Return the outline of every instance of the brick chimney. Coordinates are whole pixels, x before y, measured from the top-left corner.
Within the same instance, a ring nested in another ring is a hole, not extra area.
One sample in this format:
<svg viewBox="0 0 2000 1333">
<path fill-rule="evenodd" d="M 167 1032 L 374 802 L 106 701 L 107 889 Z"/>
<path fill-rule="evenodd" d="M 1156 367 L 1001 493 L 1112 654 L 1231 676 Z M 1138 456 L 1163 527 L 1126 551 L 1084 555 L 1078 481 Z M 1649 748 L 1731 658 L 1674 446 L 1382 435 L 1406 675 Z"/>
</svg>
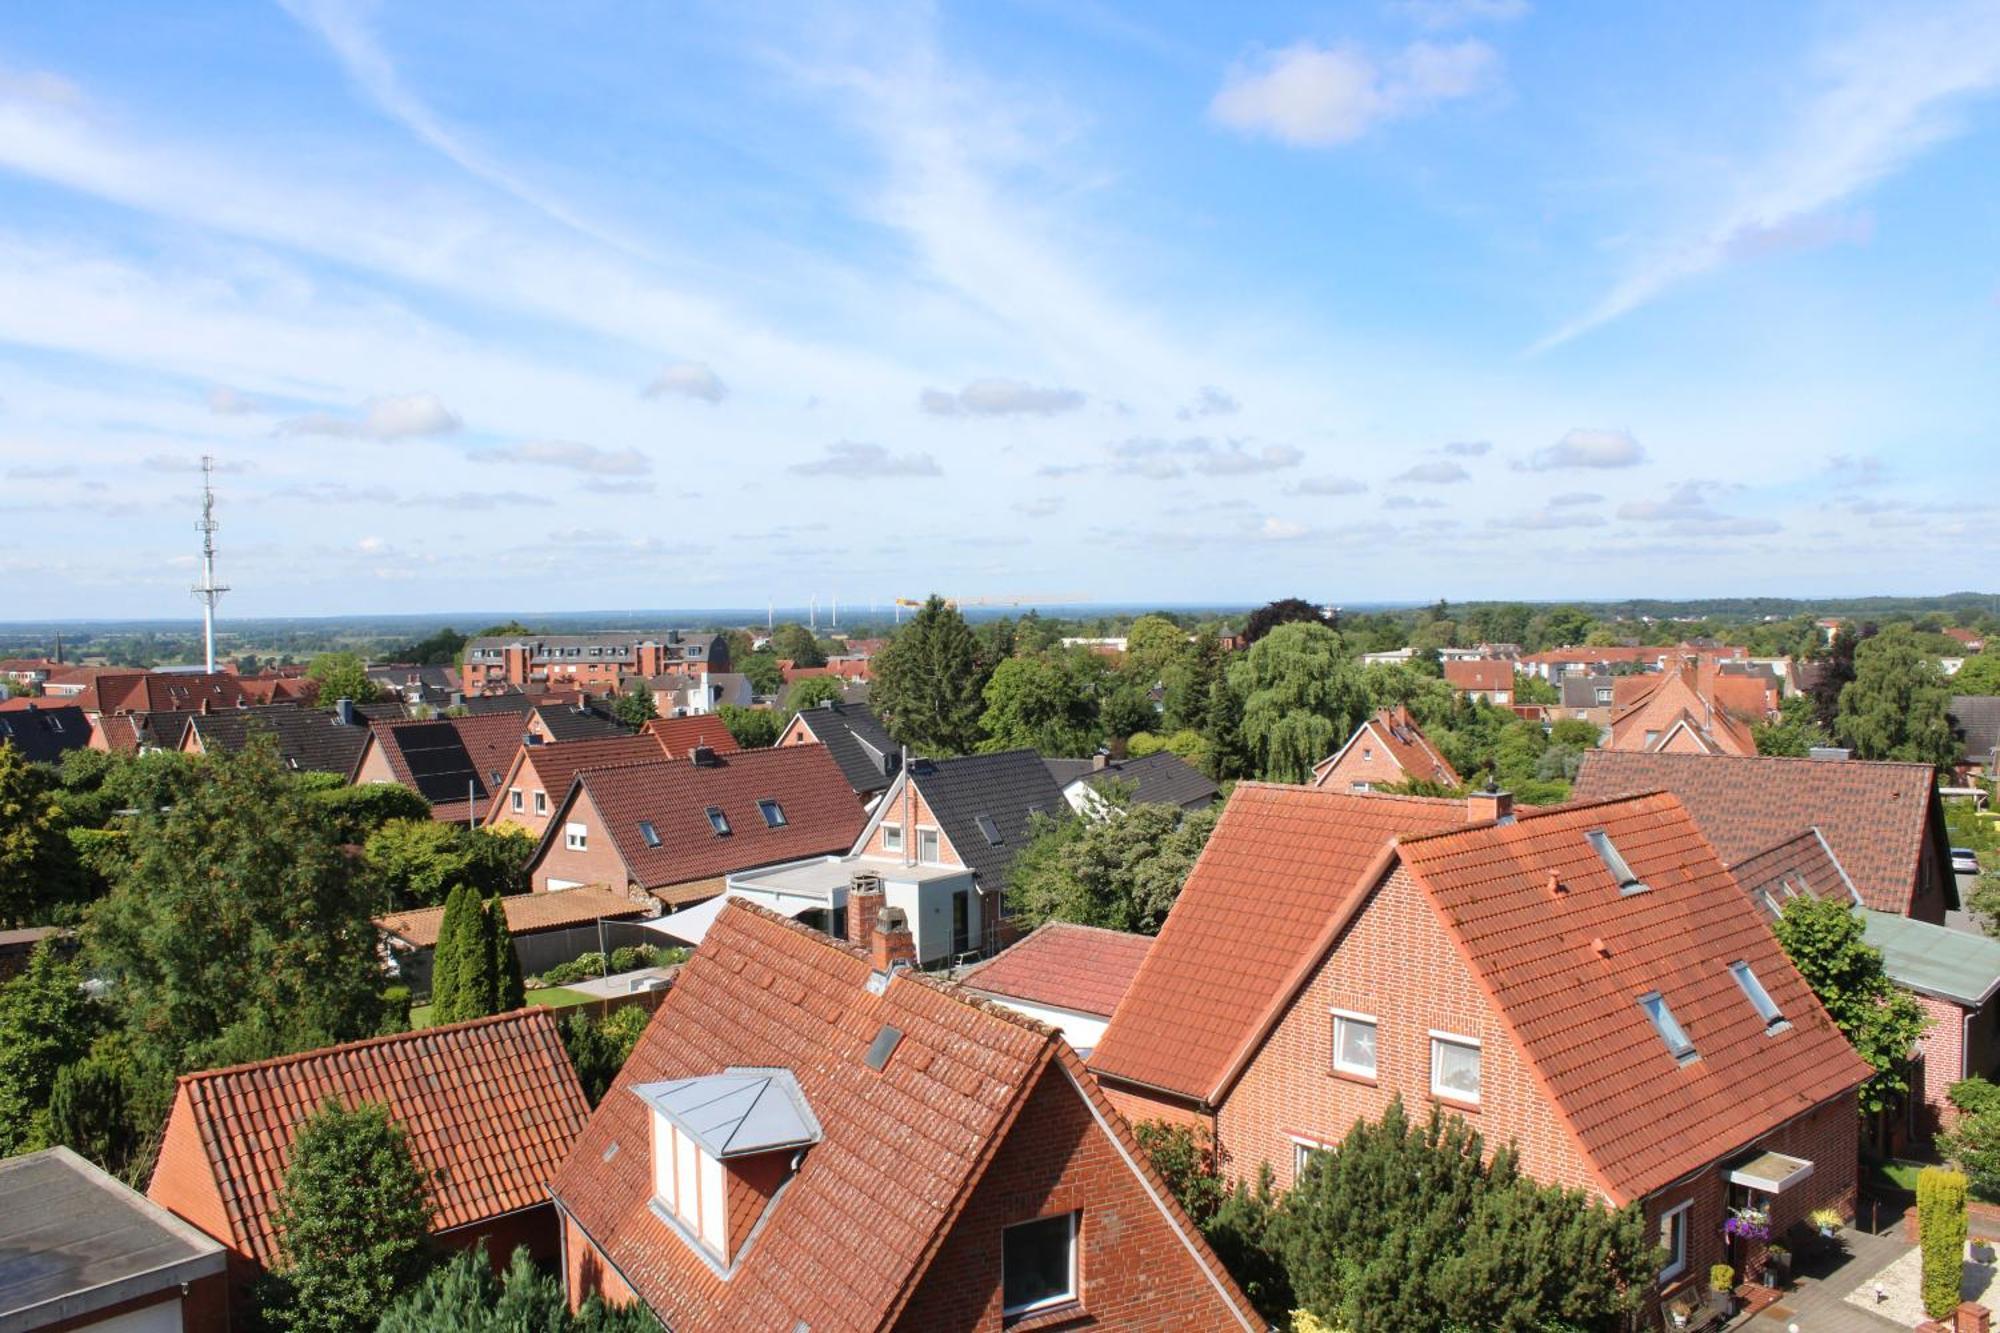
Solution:
<svg viewBox="0 0 2000 1333">
<path fill-rule="evenodd" d="M 712 747 L 698 744 L 690 748 L 689 755 L 691 764 L 696 767 L 713 767 L 717 766 L 716 754 Z"/>
<path fill-rule="evenodd" d="M 913 935 L 909 928 L 903 909 L 886 905 L 877 914 L 870 939 L 873 966 L 876 971 L 887 972 L 900 965 L 913 965 L 917 959 Z"/>
<path fill-rule="evenodd" d="M 865 945 L 871 943 L 877 918 L 885 902 L 881 877 L 873 872 L 862 871 L 852 875 L 848 892 L 846 912 L 847 938 L 850 943 Z"/>
<path fill-rule="evenodd" d="M 1100 747 L 1092 754 L 1091 765 L 1093 771 L 1102 771 L 1109 765 L 1110 755 L 1108 748 Z"/>
<path fill-rule="evenodd" d="M 1468 798 L 1467 815 L 1469 823 L 1494 822 L 1512 822 L 1513 798 L 1510 792 L 1501 790 L 1490 779 L 1485 789 L 1474 793 Z"/>
</svg>

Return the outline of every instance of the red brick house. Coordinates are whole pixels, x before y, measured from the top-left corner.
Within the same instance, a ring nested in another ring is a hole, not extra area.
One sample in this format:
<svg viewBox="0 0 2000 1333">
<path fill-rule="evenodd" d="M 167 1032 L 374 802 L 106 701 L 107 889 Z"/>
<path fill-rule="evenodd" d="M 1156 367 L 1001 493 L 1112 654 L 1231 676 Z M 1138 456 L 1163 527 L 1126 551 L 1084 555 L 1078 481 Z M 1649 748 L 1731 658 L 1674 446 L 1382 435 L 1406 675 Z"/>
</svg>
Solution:
<svg viewBox="0 0 2000 1333">
<path fill-rule="evenodd" d="M 542 891 L 589 883 L 625 889 L 635 896 L 649 894 L 676 908 L 721 894 L 728 874 L 769 865 L 843 853 L 853 844 L 867 818 L 825 747 L 750 750 L 722 755 L 698 746 L 687 759 L 578 771 L 545 831 L 528 869 L 533 889 Z"/>
<path fill-rule="evenodd" d="M 1064 1042 L 1050 1028 L 975 999 L 958 985 L 904 967 L 910 941 L 896 908 L 878 916 L 866 950 L 735 901 L 723 909 L 550 1187 L 563 1219 L 564 1271 L 573 1304 L 596 1292 L 617 1304 L 640 1302 L 680 1333 L 761 1329 L 846 1333 L 1090 1326 L 1107 1330 L 1258 1329 L 1265 1327 L 1147 1163 L 1126 1125 Z"/>
<path fill-rule="evenodd" d="M 656 740 L 669 759 L 687 759 L 696 746 L 706 747 L 718 755 L 737 753 L 741 747 L 720 719 L 713 715 L 701 714 L 648 719 L 642 726 L 642 733 Z"/>
<path fill-rule="evenodd" d="M 468 642 L 461 671 L 463 693 L 469 695 L 502 692 L 509 688 L 534 689 L 576 688 L 597 693 L 615 692 L 624 676 L 650 677 L 671 670 L 698 672 L 728 670 L 729 655 L 726 636 L 670 630 L 662 632 L 609 632 L 562 635 L 501 635 L 476 637 Z"/>
<path fill-rule="evenodd" d="M 356 784 L 395 782 L 416 791 L 431 803 L 433 819 L 459 823 L 484 815 L 522 743 L 525 719 L 520 713 L 503 712 L 485 715 L 375 724 L 355 763 L 351 781 Z"/>
<path fill-rule="evenodd" d="M 542 1262 L 552 1262 L 559 1250 L 556 1216 L 547 1198 L 547 1185 L 589 1116 L 589 1108 L 550 1010 L 533 1007 L 489 1018 L 329 1047 L 272 1060 L 185 1075 L 178 1082 L 147 1196 L 228 1248 L 232 1284 L 240 1293 L 259 1271 L 281 1261 L 273 1212 L 299 1125 L 331 1096 L 350 1108 L 366 1101 L 383 1105 L 406 1127 L 418 1166 L 434 1172 L 435 1239 L 450 1248 L 469 1248 L 483 1240 L 497 1263 L 523 1244 Z"/>
<path fill-rule="evenodd" d="M 557 806 L 567 794 L 577 773 L 585 769 L 652 763 L 672 758 L 656 735 L 644 734 L 597 740 L 581 740 L 552 744 L 520 744 L 495 789 L 496 798 L 487 805 L 482 823 L 487 827 L 519 827 L 538 840 L 544 834 Z"/>
<path fill-rule="evenodd" d="M 1609 734 L 1604 749 L 1683 754 L 1755 755 L 1756 747 L 1751 724 L 1768 718 L 1766 683 L 1754 677 L 1720 677 L 1710 664 L 1692 660 L 1658 675 L 1620 678 Z"/>
<path fill-rule="evenodd" d="M 1048 921 L 999 953 L 959 973 L 960 982 L 979 995 L 1055 1028 L 1080 1055 L 1087 1056 L 1100 1038 L 1154 942 L 1150 936 L 1061 921 Z"/>
<path fill-rule="evenodd" d="M 1232 802 L 1091 1064 L 1136 1119 L 1150 1102 L 1166 1115 L 1209 1123 L 1230 1173 L 1242 1178 L 1266 1161 L 1287 1187 L 1308 1153 L 1337 1143 L 1356 1119 L 1378 1117 L 1394 1096 L 1420 1114 L 1431 1105 L 1469 1117 L 1490 1143 L 1514 1143 L 1530 1176 L 1643 1207 L 1669 1256 L 1660 1278 L 1665 1295 L 1705 1287 L 1709 1264 L 1726 1261 L 1747 1273 L 1762 1265 L 1763 1245 L 1723 1239 L 1728 1209 L 1767 1208 L 1774 1237 L 1788 1233 L 1815 1207 L 1853 1211 L 1858 1151 L 1857 1087 L 1873 1072 L 1848 1046 L 1686 811 L 1670 796 L 1655 794 L 1514 816 L 1503 798 L 1493 819 L 1382 843 L 1362 873 L 1335 887 L 1316 868 L 1352 836 L 1331 794 L 1245 784 Z M 1162 989 L 1150 972 L 1192 973 L 1191 947 L 1204 946 L 1211 976 L 1237 970 L 1260 952 L 1251 900 L 1294 895 L 1326 901 L 1304 946 L 1267 947 L 1285 971 L 1255 1011 L 1214 1005 L 1204 991 L 1181 985 L 1174 1015 L 1159 1012 Z M 1212 913 L 1219 898 L 1248 918 L 1227 941 L 1172 938 L 1190 898 Z M 1174 1073 L 1176 1042 L 1196 1048 L 1201 1088 Z"/>
<path fill-rule="evenodd" d="M 1572 791 L 1576 799 L 1587 800 L 1652 791 L 1672 791 L 1688 809 L 1725 862 L 1737 863 L 1813 827 L 1819 829 L 1868 908 L 1942 924 L 1946 908 L 1958 906 L 1943 812 L 1933 770 L 1927 765 L 1848 760 L 1599 751 L 1586 753 Z"/>
<path fill-rule="evenodd" d="M 1313 786 L 1365 792 L 1379 786 L 1417 781 L 1455 788 L 1464 784 L 1455 769 L 1415 723 L 1404 706 L 1381 710 L 1361 724 L 1340 750 L 1314 767 Z"/>
<path fill-rule="evenodd" d="M 1442 665 L 1443 678 L 1463 697 L 1504 707 L 1512 704 L 1515 690 L 1514 667 L 1511 661 L 1487 659 L 1446 660 Z"/>
</svg>

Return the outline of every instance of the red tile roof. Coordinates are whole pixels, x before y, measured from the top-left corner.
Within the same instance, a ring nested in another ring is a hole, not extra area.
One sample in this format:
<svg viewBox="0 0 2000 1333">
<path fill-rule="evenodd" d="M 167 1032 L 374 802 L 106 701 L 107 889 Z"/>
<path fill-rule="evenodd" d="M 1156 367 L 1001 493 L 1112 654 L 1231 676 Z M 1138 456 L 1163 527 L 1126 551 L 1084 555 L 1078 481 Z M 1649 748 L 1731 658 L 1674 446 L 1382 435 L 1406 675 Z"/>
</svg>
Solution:
<svg viewBox="0 0 2000 1333">
<path fill-rule="evenodd" d="M 87 710 L 111 712 L 187 711 L 206 705 L 211 708 L 233 708 L 250 701 L 238 677 L 229 672 L 198 673 L 141 673 L 101 676 L 76 699 Z"/>
<path fill-rule="evenodd" d="M 863 951 L 738 900 L 730 902 L 712 925 L 550 1187 L 559 1205 L 653 1310 L 680 1333 L 749 1329 L 786 1331 L 809 1323 L 815 1333 L 857 1333 L 892 1328 L 1038 1081 L 1061 1065 L 1158 1198 L 1164 1195 L 1121 1119 L 1053 1030 L 976 998 L 952 982 L 909 971 L 896 972 L 877 995 Z M 794 1076 L 823 1134 L 772 1204 L 730 1278 L 724 1279 L 652 1211 L 649 1110 L 630 1090 L 633 1084 L 709 1075 L 744 1066 L 785 1069 Z M 1240 1311 L 1249 1310 L 1175 1207 L 1162 1208 Z M 901 1034 L 880 1073 L 862 1059 L 887 1024 Z"/>
<path fill-rule="evenodd" d="M 1163 928 L 1089 1061 L 1093 1071 L 1202 1100 L 1219 1099 L 1244 1049 L 1282 1001 L 1288 978 L 1308 962 L 1329 921 L 1363 889 L 1363 875 L 1386 854 L 1393 838 L 1461 825 L 1467 818 L 1465 802 L 1243 782 L 1236 787 Z"/>
<path fill-rule="evenodd" d="M 1861 896 L 1817 828 L 1809 828 L 1758 853 L 1733 863 L 1730 868 L 1740 887 L 1759 908 L 1775 916 L 1789 898 L 1802 893 L 1821 899 L 1836 899 L 1860 905 Z"/>
<path fill-rule="evenodd" d="M 1083 1013 L 1108 1017 L 1115 1012 L 1152 945 L 1153 937 L 1054 920 L 1044 924 L 997 955 L 963 972 L 958 980 L 975 990 Z"/>
<path fill-rule="evenodd" d="M 503 795 L 509 788 L 533 785 L 549 795 L 551 806 L 562 801 L 571 788 L 576 773 L 587 768 L 612 767 L 638 763 L 657 763 L 667 757 L 659 740 L 649 734 L 547 744 L 520 743 L 495 792 Z M 504 798 L 488 802 L 484 822 L 494 824 L 509 810 Z"/>
<path fill-rule="evenodd" d="M 580 792 L 587 793 L 627 867 L 631 882 L 650 890 L 707 879 L 750 868 L 849 850 L 868 819 L 825 745 L 739 751 L 704 767 L 684 760 L 582 771 L 543 837 L 544 853 L 562 834 L 567 810 Z M 768 827 L 757 802 L 776 799 L 786 820 L 780 827 Z M 732 832 L 718 836 L 705 813 L 708 807 L 722 809 Z M 640 821 L 651 822 L 661 841 L 660 847 L 649 847 L 639 829 Z"/>
<path fill-rule="evenodd" d="M 1744 1146 L 1792 1118 L 1861 1084 L 1873 1071 L 1849 1046 L 1681 804 L 1667 794 L 1556 809 L 1512 824 L 1483 826 L 1404 841 L 1395 853 L 1430 896 L 1598 1178 L 1618 1203 L 1637 1199 Z M 1660 993 L 1694 1046 L 1698 1057 L 1683 1065 L 1671 1054 L 1638 999 Z M 1729 969 L 1746 961 L 1791 1026 L 1771 1035 Z M 1626 895 L 1584 835 L 1602 829 L 1648 891 Z"/>
<path fill-rule="evenodd" d="M 1514 687 L 1514 663 L 1507 661 L 1476 659 L 1447 661 L 1442 664 L 1444 679 L 1460 692 L 1478 691 L 1512 691 Z"/>
<path fill-rule="evenodd" d="M 433 801 L 433 817 L 442 820 L 460 820 L 483 812 L 492 790 L 511 768 L 524 733 L 524 717 L 510 712 L 416 721 L 372 723 L 373 742 L 379 746 L 398 783 L 423 792 Z M 439 723 L 448 724 L 457 735 L 471 777 L 476 778 L 477 788 L 469 803 L 453 791 L 453 797 L 441 799 L 424 788 L 405 753 L 402 740 L 407 737 L 425 738 L 427 745 Z"/>
<path fill-rule="evenodd" d="M 669 758 L 684 759 L 695 745 L 704 745 L 721 755 L 735 753 L 741 748 L 718 716 L 712 714 L 650 719 L 643 726 L 644 733 L 657 739 Z"/>
<path fill-rule="evenodd" d="M 1948 848 L 1933 770 L 1927 765 L 1797 758 L 1659 754 L 1595 751 L 1585 754 L 1572 794 L 1579 800 L 1667 790 L 1679 797 L 1725 860 L 1738 862 L 1811 825 L 1819 828 L 1871 909 L 1908 915 L 1919 886 L 1926 840 L 1932 840 L 1942 864 L 1948 864 Z"/>
<path fill-rule="evenodd" d="M 1339 751 L 1315 767 L 1315 785 L 1323 785 L 1340 759 L 1364 734 L 1370 735 L 1401 768 L 1409 779 L 1440 783 L 1454 787 L 1461 786 L 1462 780 L 1454 768 L 1409 715 L 1406 708 L 1399 705 L 1392 709 L 1382 709 L 1361 724 Z"/>
<path fill-rule="evenodd" d="M 583 924 L 602 918 L 627 919 L 648 915 L 648 904 L 635 902 L 619 890 L 586 885 L 566 889 L 508 895 L 501 898 L 509 932 L 519 935 Z M 375 926 L 417 948 L 430 948 L 436 945 L 445 908 L 438 906 L 388 914 L 374 919 Z"/>
<path fill-rule="evenodd" d="M 465 1226 L 543 1202 L 551 1179 L 590 1113 L 550 1010 L 530 1008 L 495 1017 L 340 1045 L 282 1058 L 180 1077 L 149 1196 L 184 1216 L 199 1211 L 174 1195 L 192 1175 L 212 1179 L 225 1206 L 231 1234 L 216 1238 L 268 1266 L 279 1258 L 272 1214 L 299 1124 L 330 1096 L 351 1107 L 365 1101 L 384 1104 L 407 1129 L 418 1164 L 439 1174 L 433 1185 L 434 1231 Z"/>
</svg>

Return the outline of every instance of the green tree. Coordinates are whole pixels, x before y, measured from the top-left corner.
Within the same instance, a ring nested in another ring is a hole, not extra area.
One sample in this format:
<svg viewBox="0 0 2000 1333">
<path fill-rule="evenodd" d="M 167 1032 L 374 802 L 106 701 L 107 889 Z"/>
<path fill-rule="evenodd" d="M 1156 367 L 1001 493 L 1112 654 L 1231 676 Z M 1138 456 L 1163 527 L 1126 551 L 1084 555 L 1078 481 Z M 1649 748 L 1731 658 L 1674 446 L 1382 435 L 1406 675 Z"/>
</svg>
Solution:
<svg viewBox="0 0 2000 1333">
<path fill-rule="evenodd" d="M 57 908 L 78 898 L 82 883 L 72 845 L 65 832 L 52 773 L 26 760 L 16 745 L 0 744 L 0 925 L 17 926 L 46 921 Z"/>
<path fill-rule="evenodd" d="M 51 1141 L 48 1103 L 60 1069 L 84 1058 L 105 1024 L 101 1008 L 84 993 L 82 969 L 66 957 L 57 942 L 48 938 L 36 945 L 22 974 L 0 985 L 0 1158 L 45 1146 Z"/>
<path fill-rule="evenodd" d="M 433 951 L 431 981 L 431 1023 L 447 1024 L 486 1016 L 496 1011 L 497 979 L 494 974 L 495 957 L 488 932 L 483 901 L 475 890 L 462 884 L 450 889 Z"/>
<path fill-rule="evenodd" d="M 650 1015 L 642 1006 L 630 1005 L 613 1011 L 601 1021 L 592 1020 L 580 1009 L 572 1010 L 562 1029 L 564 1043 L 587 1097 L 593 1105 L 600 1102 L 644 1031 Z"/>
<path fill-rule="evenodd" d="M 1858 645 L 1854 654 L 1855 678 L 1841 690 L 1834 731 L 1860 758 L 1949 765 L 1959 757 L 1960 747 L 1952 732 L 1948 714 L 1951 692 L 1934 661 L 1922 654 L 1906 629 L 1898 626 Z"/>
<path fill-rule="evenodd" d="M 485 896 L 523 892 L 527 889 L 526 867 L 536 847 L 535 841 L 514 825 L 474 829 L 424 818 L 389 820 L 367 838 L 362 852 L 366 873 L 389 903 L 398 908 L 441 904 L 453 886 L 464 884 Z"/>
<path fill-rule="evenodd" d="M 1272 781 L 1304 782 L 1316 763 L 1334 750 L 1366 716 L 1369 704 L 1366 687 L 1338 634 L 1317 623 L 1285 623 L 1272 630 L 1229 668 L 1229 686 L 1243 701 L 1242 733 L 1256 776 Z"/>
<path fill-rule="evenodd" d="M 1280 625 L 1296 623 L 1316 624 L 1330 629 L 1331 625 L 1317 605 L 1296 597 L 1276 600 L 1253 611 L 1247 619 L 1241 636 L 1245 645 L 1254 645 Z"/>
<path fill-rule="evenodd" d="M 1204 771 L 1213 781 L 1222 782 L 1246 776 L 1252 772 L 1252 756 L 1243 731 L 1243 701 L 1226 678 L 1217 678 L 1212 686 L 1203 736 L 1208 762 Z"/>
<path fill-rule="evenodd" d="M 1959 671 L 1950 678 L 1951 692 L 1957 695 L 2000 695 L 2000 650 L 1990 649 L 1966 659 Z"/>
<path fill-rule="evenodd" d="M 636 731 L 647 721 L 658 715 L 653 693 L 643 680 L 634 680 L 627 689 L 617 694 L 610 703 L 610 712 L 620 723 Z"/>
<path fill-rule="evenodd" d="M 986 707 L 980 721 L 987 738 L 980 746 L 981 750 L 996 751 L 1026 747 L 1048 755 L 1085 755 L 1096 747 L 1100 734 L 1096 722 L 1096 703 L 1063 661 L 1043 656 L 1006 658 L 993 672 L 983 692 Z"/>
<path fill-rule="evenodd" d="M 482 1243 L 470 1251 L 461 1251 L 406 1292 L 384 1311 L 375 1333 L 647 1333 L 660 1327 L 652 1315 L 636 1302 L 614 1310 L 594 1294 L 572 1316 L 561 1279 L 537 1267 L 526 1247 L 516 1248 L 504 1276 L 496 1275 Z"/>
<path fill-rule="evenodd" d="M 1411 663 L 1393 663 L 1365 667 L 1360 672 L 1371 709 L 1386 709 L 1403 706 L 1420 727 L 1442 726 L 1450 721 L 1457 704 L 1457 694 L 1449 684 L 1436 674 Z"/>
<path fill-rule="evenodd" d="M 747 655 L 736 663 L 736 670 L 747 678 L 754 694 L 760 697 L 776 696 L 782 689 L 784 683 L 778 656 L 767 648 Z"/>
<path fill-rule="evenodd" d="M 768 709 L 746 708 L 723 703 L 717 711 L 720 721 L 740 747 L 747 749 L 766 748 L 774 744 L 788 722 L 788 717 Z"/>
<path fill-rule="evenodd" d="M 845 682 L 836 675 L 806 677 L 796 681 L 786 693 L 784 712 L 788 715 L 816 707 L 828 702 L 840 702 L 844 696 Z"/>
<path fill-rule="evenodd" d="M 484 932 L 490 955 L 489 970 L 493 983 L 491 1013 L 511 1012 L 526 1005 L 525 985 L 519 958 L 505 915 L 505 908 L 498 896 L 487 900 L 484 913 Z"/>
<path fill-rule="evenodd" d="M 392 657 L 396 662 L 422 665 L 449 666 L 457 664 L 468 640 L 466 636 L 449 627 L 443 627 L 427 637 L 394 650 Z"/>
<path fill-rule="evenodd" d="M 2000 1088 L 1980 1075 L 1952 1084 L 1946 1096 L 1961 1115 L 1952 1128 L 1938 1135 L 1938 1146 L 1946 1161 L 1966 1175 L 1974 1193 L 1989 1199 L 2000 1193 Z"/>
<path fill-rule="evenodd" d="M 825 665 L 826 657 L 814 635 L 806 627 L 793 622 L 787 622 L 777 626 L 771 637 L 771 648 L 779 659 L 788 660 L 796 667 L 817 667 Z"/>
<path fill-rule="evenodd" d="M 1595 749 L 1601 740 L 1601 729 L 1596 723 L 1580 718 L 1564 718 L 1553 723 L 1549 730 L 1549 739 L 1552 745 L 1559 745 L 1579 750 Z"/>
<path fill-rule="evenodd" d="M 115 1055 L 95 1054 L 60 1068 L 52 1084 L 48 1099 L 48 1142 L 65 1145 L 114 1174 L 123 1172 L 137 1147 L 130 1103 L 132 1091 L 125 1065 Z"/>
<path fill-rule="evenodd" d="M 1127 629 L 1123 671 L 1132 683 L 1144 689 L 1163 682 L 1170 669 L 1192 653 L 1188 633 L 1172 620 L 1162 615 L 1153 614 L 1137 617 Z"/>
<path fill-rule="evenodd" d="M 1223 654 L 1219 638 L 1213 629 L 1203 629 L 1181 655 L 1171 660 L 1161 669 L 1160 676 L 1165 690 L 1161 725 L 1169 731 L 1205 731 L 1209 722 L 1208 710 L 1213 691 L 1223 678 Z"/>
<path fill-rule="evenodd" d="M 169 811 L 142 813 L 130 825 L 127 857 L 118 865 L 110 893 L 91 908 L 83 937 L 93 970 L 110 984 L 136 1056 L 158 1073 L 204 1067 L 221 1044 L 240 1053 L 251 1036 L 280 1044 L 269 1055 L 375 1034 L 389 1014 L 382 998 L 376 927 L 381 901 L 340 848 L 324 808 L 292 782 L 267 741 L 258 739 L 237 754 L 211 755 L 202 766 L 203 779 Z"/>
<path fill-rule="evenodd" d="M 1536 1333 L 1555 1328 L 1612 1329 L 1645 1302 L 1654 1283 L 1660 1256 L 1637 1204 L 1613 1211 L 1583 1192 L 1543 1186 L 1521 1175 L 1511 1146 L 1486 1157 L 1483 1140 L 1457 1116 L 1445 1118 L 1434 1108 L 1425 1126 L 1411 1127 L 1397 1099 L 1378 1122 L 1358 1122 L 1336 1151 L 1313 1154 L 1288 1199 L 1279 1232 L 1296 1300 L 1311 1314 L 1353 1333 L 1414 1333 L 1442 1328 Z"/>
<path fill-rule="evenodd" d="M 373 1328 L 387 1305 L 420 1280 L 429 1264 L 431 1210 L 426 1173 L 417 1165 L 405 1130 L 384 1105 L 366 1102 L 347 1110 L 331 1098 L 300 1125 L 273 1212 L 283 1257 L 274 1297 L 263 1313 L 278 1328 L 293 1333 L 354 1333 Z"/>
<path fill-rule="evenodd" d="M 1556 706 L 1561 702 L 1560 692 L 1555 685 L 1532 673 L 1516 672 L 1514 676 L 1514 701 L 1524 705 Z"/>
<path fill-rule="evenodd" d="M 1964 1258 L 1968 1232 L 1967 1181 L 1964 1174 L 1928 1166 L 1919 1172 L 1917 1186 L 1918 1227 L 1921 1256 L 1921 1292 L 1925 1314 L 1936 1320 L 1947 1319 L 1960 1302 L 1964 1271 Z"/>
<path fill-rule="evenodd" d="M 1862 1111 L 1873 1114 L 1893 1107 L 1909 1091 L 1904 1063 L 1929 1023 L 1914 997 L 1894 987 L 1886 975 L 1880 951 L 1866 944 L 1863 919 L 1847 902 L 1801 895 L 1788 900 L 1773 926 L 1782 948 L 1856 1051 L 1877 1073 L 1861 1088 Z"/>
<path fill-rule="evenodd" d="M 327 704 L 343 698 L 359 703 L 374 702 L 379 693 L 366 674 L 366 665 L 358 654 L 346 651 L 317 654 L 307 665 L 306 676 L 320 684 L 319 698 Z"/>
<path fill-rule="evenodd" d="M 974 638 L 962 615 L 935 593 L 874 660 L 872 700 L 895 739 L 913 750 L 934 757 L 967 753 L 978 747 L 984 682 L 978 671 Z"/>
<path fill-rule="evenodd" d="M 397 783 L 372 782 L 364 784 L 311 792 L 311 797 L 330 820 L 335 838 L 342 844 L 365 844 L 378 831 L 395 820 L 431 822 L 431 805 L 421 794 Z"/>
<path fill-rule="evenodd" d="M 1810 695 L 1800 694 L 1782 700 L 1779 720 L 1751 724 L 1758 755 L 1773 756 L 1806 757 L 1814 747 L 1833 745 L 1835 739 L 1818 724 L 1816 706 Z"/>
<path fill-rule="evenodd" d="M 1030 841 L 1017 854 L 1008 874 L 1008 901 L 1018 921 L 1030 927 L 1052 919 L 1156 935 L 1219 817 L 1219 806 L 1195 813 L 1160 804 L 1119 805 L 1102 818 L 1058 820 L 1040 816 L 1031 821 Z"/>
<path fill-rule="evenodd" d="M 1128 683 L 1116 687 L 1102 697 L 1098 715 L 1098 728 L 1108 738 L 1127 738 L 1157 723 L 1160 716 L 1145 690 L 1136 685 Z"/>
<path fill-rule="evenodd" d="M 1009 617 L 996 617 L 981 624 L 975 629 L 976 657 L 981 673 L 989 673 L 1021 648 L 1015 621 Z M 1032 652 L 1043 651 L 1043 645 L 1028 649 Z"/>
</svg>

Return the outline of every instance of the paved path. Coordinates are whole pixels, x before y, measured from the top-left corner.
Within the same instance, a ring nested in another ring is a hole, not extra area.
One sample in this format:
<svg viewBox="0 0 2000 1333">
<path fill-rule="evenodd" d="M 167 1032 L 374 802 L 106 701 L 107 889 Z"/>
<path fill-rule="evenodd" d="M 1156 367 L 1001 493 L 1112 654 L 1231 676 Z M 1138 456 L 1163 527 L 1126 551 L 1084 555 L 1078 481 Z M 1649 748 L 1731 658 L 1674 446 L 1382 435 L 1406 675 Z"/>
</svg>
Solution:
<svg viewBox="0 0 2000 1333">
<path fill-rule="evenodd" d="M 1809 1260 L 1801 1264 L 1794 1290 L 1761 1314 L 1736 1325 L 1744 1333 L 1780 1333 L 1795 1324 L 1800 1333 L 1909 1333 L 1910 1327 L 1847 1302 L 1847 1296 L 1912 1249 L 1895 1230 L 1881 1237 L 1850 1229 L 1842 1233 L 1848 1254 L 1836 1263 Z"/>
</svg>

